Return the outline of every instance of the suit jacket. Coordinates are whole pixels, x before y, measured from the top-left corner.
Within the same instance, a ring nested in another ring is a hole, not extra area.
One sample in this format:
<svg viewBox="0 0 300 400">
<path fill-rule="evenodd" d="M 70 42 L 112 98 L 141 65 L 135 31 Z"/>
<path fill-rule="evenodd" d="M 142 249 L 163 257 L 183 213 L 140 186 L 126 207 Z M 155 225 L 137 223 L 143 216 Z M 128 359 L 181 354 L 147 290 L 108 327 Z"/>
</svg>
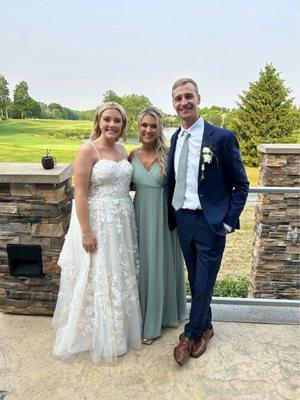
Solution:
<svg viewBox="0 0 300 400">
<path fill-rule="evenodd" d="M 249 183 L 240 154 L 238 142 L 234 133 L 228 130 L 214 126 L 205 121 L 198 172 L 198 194 L 201 206 L 205 217 L 212 230 L 217 234 L 226 235 L 223 223 L 227 224 L 234 229 L 239 229 L 239 217 L 245 205 L 249 189 Z M 172 135 L 169 153 L 167 172 L 167 195 L 169 218 L 169 228 L 172 230 L 176 228 L 175 211 L 172 205 L 172 200 L 174 191 L 175 183 L 174 158 L 177 140 L 180 128 Z M 209 147 L 213 154 L 212 163 L 205 163 L 204 177 L 201 181 L 201 168 L 204 161 L 202 154 L 203 147 Z"/>
</svg>

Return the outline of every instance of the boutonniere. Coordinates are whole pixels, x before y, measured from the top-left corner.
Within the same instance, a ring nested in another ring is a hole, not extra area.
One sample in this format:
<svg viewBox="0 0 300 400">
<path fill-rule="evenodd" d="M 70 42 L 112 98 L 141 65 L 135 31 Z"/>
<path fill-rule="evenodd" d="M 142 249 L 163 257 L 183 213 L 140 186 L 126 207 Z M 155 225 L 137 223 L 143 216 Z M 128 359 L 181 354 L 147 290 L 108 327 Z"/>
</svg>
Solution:
<svg viewBox="0 0 300 400">
<path fill-rule="evenodd" d="M 211 148 L 210 148 L 206 146 L 204 147 L 203 147 L 201 156 L 202 156 L 201 174 L 200 179 L 202 182 L 205 178 L 205 166 L 206 164 L 210 164 L 212 162 L 214 155 L 215 157 L 214 153 Z"/>
</svg>

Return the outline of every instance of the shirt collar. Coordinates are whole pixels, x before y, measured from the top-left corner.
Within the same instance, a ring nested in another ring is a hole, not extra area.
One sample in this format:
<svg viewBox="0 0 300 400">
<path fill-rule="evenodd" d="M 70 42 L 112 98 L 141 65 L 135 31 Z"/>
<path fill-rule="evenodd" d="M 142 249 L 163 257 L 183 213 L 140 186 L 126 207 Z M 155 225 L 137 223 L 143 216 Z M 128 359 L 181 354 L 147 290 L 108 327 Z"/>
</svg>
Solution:
<svg viewBox="0 0 300 400">
<path fill-rule="evenodd" d="M 182 136 L 180 135 L 184 132 L 189 132 L 191 136 L 195 136 L 196 132 L 199 132 L 199 130 L 203 130 L 204 126 L 204 119 L 200 116 L 197 120 L 192 126 L 187 129 L 184 129 L 181 125 L 181 129 L 179 135 Z"/>
</svg>

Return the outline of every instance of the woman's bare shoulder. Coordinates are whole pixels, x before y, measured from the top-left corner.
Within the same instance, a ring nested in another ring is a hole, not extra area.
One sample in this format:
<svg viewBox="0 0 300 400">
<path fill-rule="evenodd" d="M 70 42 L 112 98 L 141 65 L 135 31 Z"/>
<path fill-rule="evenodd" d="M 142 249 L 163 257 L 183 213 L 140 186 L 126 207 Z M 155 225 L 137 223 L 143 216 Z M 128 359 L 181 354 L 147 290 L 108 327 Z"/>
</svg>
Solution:
<svg viewBox="0 0 300 400">
<path fill-rule="evenodd" d="M 94 163 L 97 157 L 96 156 L 96 152 L 91 142 L 86 142 L 88 143 L 84 143 L 79 149 L 76 157 L 75 162 L 83 162 L 84 164 L 89 163 Z"/>
<path fill-rule="evenodd" d="M 137 148 L 136 148 L 131 151 L 129 155 L 128 160 L 131 162 L 133 159 L 135 155 L 141 148 L 141 147 Z"/>
</svg>

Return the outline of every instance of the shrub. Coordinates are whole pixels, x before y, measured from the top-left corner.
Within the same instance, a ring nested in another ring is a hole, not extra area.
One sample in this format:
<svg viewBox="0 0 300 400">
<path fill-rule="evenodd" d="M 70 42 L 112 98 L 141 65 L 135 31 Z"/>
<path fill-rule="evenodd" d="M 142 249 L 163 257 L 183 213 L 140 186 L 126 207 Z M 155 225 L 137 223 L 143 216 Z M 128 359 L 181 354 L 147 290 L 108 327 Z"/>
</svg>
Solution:
<svg viewBox="0 0 300 400">
<path fill-rule="evenodd" d="M 225 277 L 217 281 L 214 289 L 213 296 L 218 297 L 233 297 L 246 298 L 248 294 L 249 281 L 249 277 L 234 277 L 230 275 L 226 275 Z M 191 294 L 190 293 L 190 288 L 187 280 L 185 283 L 185 290 L 187 295 Z"/>
<path fill-rule="evenodd" d="M 213 296 L 220 297 L 233 297 L 246 298 L 248 294 L 249 281 L 249 277 L 238 277 L 236 278 L 230 275 L 226 275 L 223 279 L 217 280 L 216 284 L 214 289 Z"/>
</svg>

